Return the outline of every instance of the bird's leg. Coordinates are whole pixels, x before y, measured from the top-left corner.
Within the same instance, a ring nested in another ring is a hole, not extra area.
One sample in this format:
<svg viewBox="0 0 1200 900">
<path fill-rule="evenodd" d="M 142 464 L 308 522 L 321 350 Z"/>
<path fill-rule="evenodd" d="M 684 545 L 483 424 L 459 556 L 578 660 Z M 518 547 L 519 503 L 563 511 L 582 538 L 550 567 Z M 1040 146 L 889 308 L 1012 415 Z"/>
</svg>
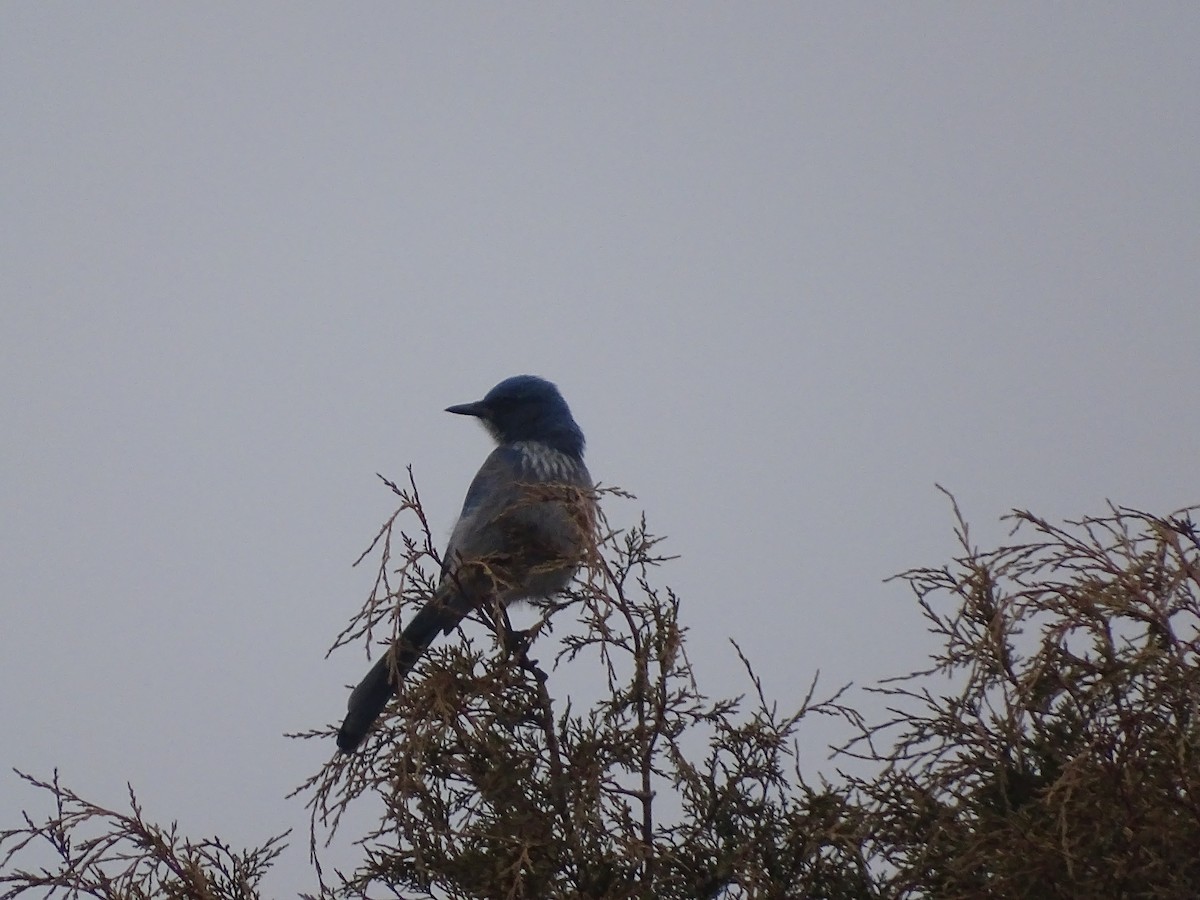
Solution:
<svg viewBox="0 0 1200 900">
<path fill-rule="evenodd" d="M 479 616 L 498 638 L 501 649 L 506 655 L 523 657 L 529 645 L 529 632 L 521 631 L 514 628 L 504 606 L 494 593 L 486 603 L 478 608 Z"/>
<path fill-rule="evenodd" d="M 501 607 L 498 611 L 497 624 L 504 651 L 509 654 L 516 657 L 523 666 L 530 663 L 537 663 L 528 659 L 528 651 L 535 633 L 534 629 L 523 630 L 514 628 L 506 608 Z"/>
</svg>

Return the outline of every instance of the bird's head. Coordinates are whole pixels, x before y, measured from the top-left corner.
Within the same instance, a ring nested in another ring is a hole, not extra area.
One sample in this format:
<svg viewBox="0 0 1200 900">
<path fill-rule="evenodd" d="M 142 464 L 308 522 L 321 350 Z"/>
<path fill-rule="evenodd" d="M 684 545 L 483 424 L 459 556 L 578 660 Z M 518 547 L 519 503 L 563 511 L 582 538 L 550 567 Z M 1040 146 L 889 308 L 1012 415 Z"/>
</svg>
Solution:
<svg viewBox="0 0 1200 900">
<path fill-rule="evenodd" d="M 480 401 L 448 407 L 446 412 L 477 417 L 500 444 L 522 441 L 538 441 L 577 458 L 583 457 L 584 437 L 560 392 L 554 384 L 537 376 L 517 375 L 500 382 Z"/>
</svg>

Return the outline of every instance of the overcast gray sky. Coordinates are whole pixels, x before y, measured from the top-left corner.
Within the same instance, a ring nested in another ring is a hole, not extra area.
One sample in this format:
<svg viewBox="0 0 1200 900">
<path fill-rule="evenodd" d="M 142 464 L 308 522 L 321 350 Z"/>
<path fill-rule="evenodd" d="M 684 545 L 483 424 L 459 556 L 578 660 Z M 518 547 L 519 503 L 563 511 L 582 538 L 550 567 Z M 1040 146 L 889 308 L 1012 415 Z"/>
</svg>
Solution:
<svg viewBox="0 0 1200 900">
<path fill-rule="evenodd" d="M 746 689 L 727 637 L 736 637 L 784 706 L 797 703 L 811 675 L 862 683 L 917 667 L 929 645 L 912 599 L 885 576 L 953 554 L 952 517 L 935 481 L 953 490 L 985 543 L 1005 534 L 997 518 L 1015 505 L 1056 517 L 1102 512 L 1106 499 L 1163 513 L 1198 500 L 1200 285 L 1200 6 L 1196 4 L 567 5 L 12 3 L 0 7 L 0 347 L 2 351 L 0 764 L 62 779 L 96 800 L 118 806 L 132 780 L 150 816 L 245 844 L 306 821 L 302 807 L 283 796 L 333 750 L 280 735 L 337 721 L 365 657 L 322 653 L 369 588 L 369 573 L 349 568 L 393 504 L 374 473 L 399 477 L 412 462 L 434 525 L 444 536 L 489 442 L 483 431 L 441 411 L 520 371 L 556 380 L 588 436 L 592 473 L 639 495 L 612 515 L 630 522 L 642 508 L 681 558 L 660 573 L 680 593 L 703 688 L 722 696 Z M 311 885 L 300 838 L 268 885 L 281 896 Z M 0 828 L 40 799 L 0 771 Z M 839 735 L 814 722 L 806 771 L 829 770 L 822 747 Z"/>
</svg>

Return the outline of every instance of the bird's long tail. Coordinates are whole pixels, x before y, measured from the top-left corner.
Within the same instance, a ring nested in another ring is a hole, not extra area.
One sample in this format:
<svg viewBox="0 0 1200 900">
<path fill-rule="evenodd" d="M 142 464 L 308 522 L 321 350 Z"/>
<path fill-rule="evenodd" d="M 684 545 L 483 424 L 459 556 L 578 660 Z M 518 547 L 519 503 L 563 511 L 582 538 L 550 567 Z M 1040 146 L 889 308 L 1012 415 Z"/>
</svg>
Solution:
<svg viewBox="0 0 1200 900">
<path fill-rule="evenodd" d="M 396 691 L 396 686 L 412 668 L 439 633 L 451 631 L 463 617 L 465 610 L 460 611 L 448 597 L 440 597 L 426 604 L 409 623 L 392 647 L 382 655 L 351 694 L 348 703 L 348 711 L 337 735 L 337 746 L 344 753 L 353 752 L 361 743 Z"/>
</svg>

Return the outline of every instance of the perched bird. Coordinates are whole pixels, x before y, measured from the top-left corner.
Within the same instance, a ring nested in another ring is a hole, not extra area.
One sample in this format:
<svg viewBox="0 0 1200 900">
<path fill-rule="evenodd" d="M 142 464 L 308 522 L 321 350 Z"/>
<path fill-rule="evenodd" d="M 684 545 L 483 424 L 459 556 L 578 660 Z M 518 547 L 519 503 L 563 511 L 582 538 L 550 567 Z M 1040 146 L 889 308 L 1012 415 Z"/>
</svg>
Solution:
<svg viewBox="0 0 1200 900">
<path fill-rule="evenodd" d="M 439 633 L 450 633 L 469 612 L 492 601 L 503 606 L 518 600 L 545 598 L 565 588 L 586 554 L 594 524 L 593 482 L 583 460 L 584 436 L 555 384 L 531 375 L 519 375 L 500 382 L 481 401 L 448 407 L 447 412 L 477 417 L 498 443 L 473 479 L 444 555 L 442 575 L 435 594 L 404 628 L 401 635 L 352 692 L 336 743 L 346 753 L 356 750 L 395 692 L 399 683 Z"/>
</svg>

